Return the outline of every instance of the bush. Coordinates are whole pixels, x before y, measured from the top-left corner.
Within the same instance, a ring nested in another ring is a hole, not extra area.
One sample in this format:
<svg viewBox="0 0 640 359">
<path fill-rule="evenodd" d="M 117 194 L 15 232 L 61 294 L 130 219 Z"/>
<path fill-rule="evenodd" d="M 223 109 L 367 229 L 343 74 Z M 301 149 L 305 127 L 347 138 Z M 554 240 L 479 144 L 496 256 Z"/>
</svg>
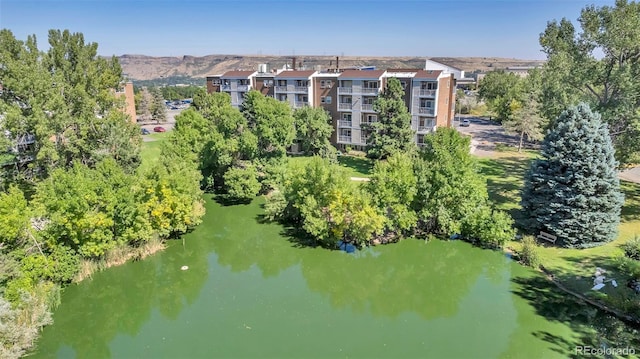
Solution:
<svg viewBox="0 0 640 359">
<path fill-rule="evenodd" d="M 625 256 L 632 259 L 636 260 L 640 260 L 640 237 L 636 236 L 633 239 L 621 245 L 621 247 L 625 253 Z"/>
<path fill-rule="evenodd" d="M 258 173 L 254 166 L 250 166 L 243 168 L 233 167 L 227 170 L 224 176 L 224 182 L 227 189 L 227 195 L 229 200 L 246 201 L 250 201 L 257 195 L 261 188 L 261 185 L 257 178 Z"/>
<path fill-rule="evenodd" d="M 506 241 L 513 239 L 515 235 L 515 231 L 513 227 L 513 221 L 509 215 L 502 211 L 494 210 L 488 207 L 484 206 L 478 209 L 463 220 L 461 228 L 461 233 L 463 237 L 469 240 L 473 243 L 477 243 L 481 246 L 491 248 L 501 248 Z"/>
<path fill-rule="evenodd" d="M 532 236 L 525 236 L 522 241 L 522 248 L 519 254 L 521 262 L 526 265 L 531 267 L 536 268 L 540 265 L 540 256 L 538 250 L 538 246 L 535 240 Z"/>
</svg>

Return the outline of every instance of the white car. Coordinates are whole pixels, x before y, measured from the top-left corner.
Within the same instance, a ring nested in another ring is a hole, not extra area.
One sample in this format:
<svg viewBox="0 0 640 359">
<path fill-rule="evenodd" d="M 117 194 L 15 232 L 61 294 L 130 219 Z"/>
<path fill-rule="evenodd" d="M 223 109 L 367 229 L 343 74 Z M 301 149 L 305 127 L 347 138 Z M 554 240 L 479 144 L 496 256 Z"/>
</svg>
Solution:
<svg viewBox="0 0 640 359">
<path fill-rule="evenodd" d="M 469 127 L 470 125 L 470 120 L 466 119 L 463 119 L 460 123 L 460 127 Z"/>
</svg>

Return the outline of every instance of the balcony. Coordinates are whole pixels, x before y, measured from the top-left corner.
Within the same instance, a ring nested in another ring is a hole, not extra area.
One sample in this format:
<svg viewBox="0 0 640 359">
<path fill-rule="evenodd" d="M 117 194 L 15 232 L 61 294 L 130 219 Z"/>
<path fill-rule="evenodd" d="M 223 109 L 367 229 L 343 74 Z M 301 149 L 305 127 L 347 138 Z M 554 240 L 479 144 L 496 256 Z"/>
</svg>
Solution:
<svg viewBox="0 0 640 359">
<path fill-rule="evenodd" d="M 249 90 L 249 86 L 247 85 L 237 85 L 237 89 L 236 90 L 240 92 L 247 92 Z"/>
<path fill-rule="evenodd" d="M 419 125 L 417 131 L 418 132 L 422 133 L 425 132 L 433 132 L 436 130 L 436 126 L 432 125 Z"/>
<path fill-rule="evenodd" d="M 361 108 L 363 112 L 374 112 L 373 105 L 374 104 L 363 104 L 360 106 L 362 106 Z"/>
<path fill-rule="evenodd" d="M 432 108 L 424 107 L 420 107 L 419 106 L 418 111 L 419 114 L 434 115 L 434 109 Z"/>
<path fill-rule="evenodd" d="M 352 110 L 353 105 L 351 104 L 353 103 L 339 103 L 338 105 L 338 109 L 341 110 Z"/>
<path fill-rule="evenodd" d="M 275 86 L 275 92 L 287 92 L 287 86 Z"/>
<path fill-rule="evenodd" d="M 338 138 L 339 143 L 340 142 L 344 142 L 351 143 L 351 136 L 340 135 Z"/>
<path fill-rule="evenodd" d="M 222 85 L 221 87 L 221 91 L 231 91 L 231 85 Z"/>
<path fill-rule="evenodd" d="M 422 97 L 435 97 L 436 95 L 436 90 L 431 90 L 421 89 L 419 92 L 419 96 Z"/>
<path fill-rule="evenodd" d="M 361 91 L 362 94 L 371 95 L 378 95 L 379 91 L 379 89 L 377 88 L 362 88 Z"/>
<path fill-rule="evenodd" d="M 294 108 L 301 108 L 307 106 L 309 106 L 309 104 L 308 102 L 300 101 L 295 101 L 294 104 Z"/>
<path fill-rule="evenodd" d="M 339 87 L 338 90 L 338 94 L 349 94 L 353 93 L 353 88 L 351 87 Z"/>
<path fill-rule="evenodd" d="M 352 127 L 352 122 L 350 121 L 338 120 L 338 127 Z"/>
<path fill-rule="evenodd" d="M 28 135 L 24 135 L 18 138 L 17 141 L 17 145 L 28 145 L 34 143 L 35 143 L 36 137 L 35 139 L 35 135 L 29 134 Z"/>
<path fill-rule="evenodd" d="M 294 91 L 298 93 L 308 93 L 308 87 L 304 86 L 295 86 Z"/>
</svg>

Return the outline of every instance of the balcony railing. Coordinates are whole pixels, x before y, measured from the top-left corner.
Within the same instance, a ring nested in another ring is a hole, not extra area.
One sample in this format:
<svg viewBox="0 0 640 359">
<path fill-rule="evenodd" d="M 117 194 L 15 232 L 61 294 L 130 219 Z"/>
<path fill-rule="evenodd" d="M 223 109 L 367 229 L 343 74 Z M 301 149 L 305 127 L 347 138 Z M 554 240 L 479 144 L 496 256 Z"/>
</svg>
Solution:
<svg viewBox="0 0 640 359">
<path fill-rule="evenodd" d="M 353 92 L 353 88 L 351 87 L 339 87 L 338 89 L 338 93 L 341 94 L 351 94 Z"/>
<path fill-rule="evenodd" d="M 352 122 L 350 121 L 338 120 L 338 127 L 352 127 Z"/>
<path fill-rule="evenodd" d="M 231 91 L 231 85 L 222 85 L 221 88 L 222 91 Z"/>
<path fill-rule="evenodd" d="M 435 97 L 436 94 L 436 90 L 429 90 L 421 89 L 419 92 L 419 96 L 424 97 Z"/>
<path fill-rule="evenodd" d="M 295 92 L 299 92 L 308 93 L 308 87 L 304 86 L 296 86 L 294 89 Z"/>
<path fill-rule="evenodd" d="M 361 90 L 361 93 L 364 94 L 374 95 L 378 95 L 379 89 L 377 88 L 364 88 L 364 86 Z"/>
<path fill-rule="evenodd" d="M 339 103 L 338 105 L 338 109 L 341 110 L 352 110 L 352 103 Z"/>
<path fill-rule="evenodd" d="M 18 138 L 17 140 L 17 144 L 20 145 L 26 145 L 34 143 L 36 139 L 35 136 L 36 135 L 29 134 L 28 135 L 24 135 Z"/>
<path fill-rule="evenodd" d="M 351 136 L 340 135 L 338 138 L 338 141 L 341 142 L 349 142 L 350 144 L 351 140 Z"/>
<path fill-rule="evenodd" d="M 423 107 L 419 107 L 419 109 L 418 113 L 421 114 L 433 115 L 434 114 L 434 110 L 433 108 Z"/>
<path fill-rule="evenodd" d="M 287 92 L 287 86 L 275 86 L 275 92 Z"/>
<path fill-rule="evenodd" d="M 296 108 L 300 108 L 305 106 L 309 106 L 309 104 L 308 102 L 300 101 L 295 101 L 294 103 L 294 107 Z"/>
<path fill-rule="evenodd" d="M 437 126 L 432 125 L 420 126 L 419 124 L 417 131 L 420 132 L 430 132 L 435 131 L 436 127 Z"/>
<path fill-rule="evenodd" d="M 371 112 L 373 112 L 374 111 L 373 106 L 373 104 L 362 104 L 362 111 Z"/>
<path fill-rule="evenodd" d="M 237 91 L 244 92 L 248 91 L 249 87 L 248 85 L 237 85 Z"/>
</svg>

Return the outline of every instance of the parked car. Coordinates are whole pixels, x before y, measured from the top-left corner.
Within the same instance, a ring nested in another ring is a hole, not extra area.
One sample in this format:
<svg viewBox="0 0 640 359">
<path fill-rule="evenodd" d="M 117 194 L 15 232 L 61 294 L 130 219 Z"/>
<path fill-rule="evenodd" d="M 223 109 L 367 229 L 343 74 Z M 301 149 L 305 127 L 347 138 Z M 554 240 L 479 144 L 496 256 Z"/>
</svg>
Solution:
<svg viewBox="0 0 640 359">
<path fill-rule="evenodd" d="M 460 123 L 460 127 L 469 127 L 470 125 L 470 120 L 466 119 L 463 119 Z"/>
<path fill-rule="evenodd" d="M 158 126 L 159 127 L 154 127 L 153 131 L 156 132 L 164 132 L 166 131 L 164 127 Z"/>
<path fill-rule="evenodd" d="M 145 128 L 142 128 L 141 130 L 141 134 L 143 135 L 147 135 L 150 134 L 150 131 Z"/>
</svg>

